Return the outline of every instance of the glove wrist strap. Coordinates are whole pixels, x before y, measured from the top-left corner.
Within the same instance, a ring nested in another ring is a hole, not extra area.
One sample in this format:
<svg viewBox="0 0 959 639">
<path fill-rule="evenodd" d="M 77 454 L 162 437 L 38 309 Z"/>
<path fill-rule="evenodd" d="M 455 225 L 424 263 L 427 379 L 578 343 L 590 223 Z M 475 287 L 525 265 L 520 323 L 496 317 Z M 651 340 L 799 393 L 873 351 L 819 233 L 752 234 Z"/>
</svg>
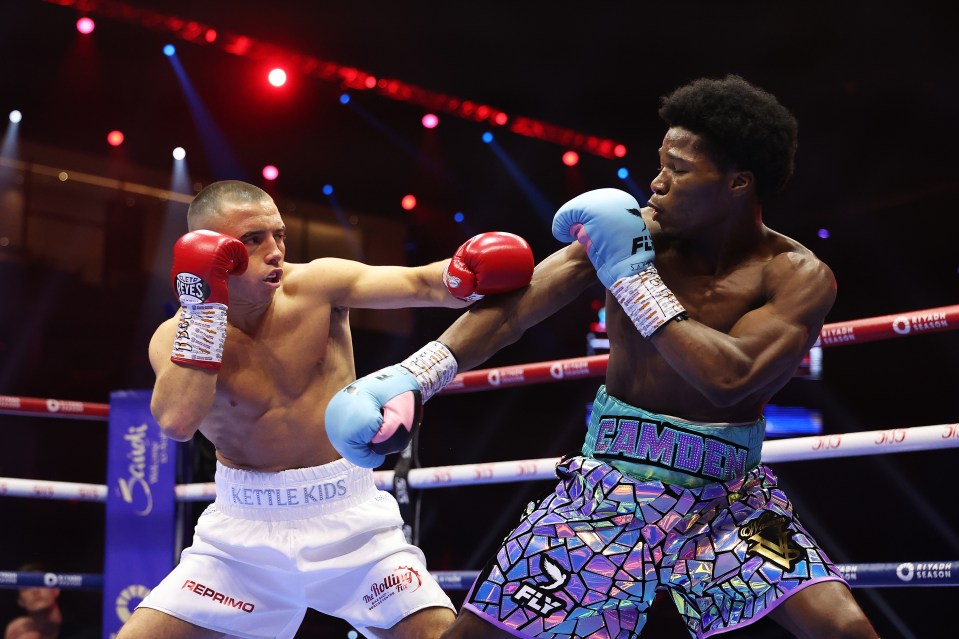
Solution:
<svg viewBox="0 0 959 639">
<path fill-rule="evenodd" d="M 648 338 L 672 319 L 683 319 L 687 317 L 686 310 L 676 298 L 674 294 L 663 282 L 651 261 L 636 274 L 617 280 L 610 290 L 644 338 Z"/>
<path fill-rule="evenodd" d="M 227 306 L 220 303 L 201 304 L 181 306 L 180 315 L 176 330 L 171 357 L 171 361 L 212 370 L 217 370 L 221 367 L 223 349 L 227 330 Z"/>
<path fill-rule="evenodd" d="M 450 349 L 439 341 L 432 341 L 399 364 L 416 378 L 424 403 L 437 392 L 450 383 L 457 373 L 458 364 Z"/>
</svg>

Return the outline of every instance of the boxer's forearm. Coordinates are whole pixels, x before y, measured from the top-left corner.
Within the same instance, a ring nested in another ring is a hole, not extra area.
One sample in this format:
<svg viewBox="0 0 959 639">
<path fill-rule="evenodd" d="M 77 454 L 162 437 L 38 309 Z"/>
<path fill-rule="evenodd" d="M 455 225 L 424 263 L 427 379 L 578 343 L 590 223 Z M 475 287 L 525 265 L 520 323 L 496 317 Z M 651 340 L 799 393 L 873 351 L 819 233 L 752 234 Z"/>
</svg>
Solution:
<svg viewBox="0 0 959 639">
<path fill-rule="evenodd" d="M 594 270 L 581 245 L 571 244 L 548 257 L 536 267 L 530 285 L 515 292 L 502 294 L 482 300 L 461 316 L 439 337 L 439 341 L 448 346 L 456 357 L 460 372 L 478 366 L 502 348 L 517 341 L 529 328 L 542 321 L 576 298 L 587 286 L 597 282 Z"/>
</svg>

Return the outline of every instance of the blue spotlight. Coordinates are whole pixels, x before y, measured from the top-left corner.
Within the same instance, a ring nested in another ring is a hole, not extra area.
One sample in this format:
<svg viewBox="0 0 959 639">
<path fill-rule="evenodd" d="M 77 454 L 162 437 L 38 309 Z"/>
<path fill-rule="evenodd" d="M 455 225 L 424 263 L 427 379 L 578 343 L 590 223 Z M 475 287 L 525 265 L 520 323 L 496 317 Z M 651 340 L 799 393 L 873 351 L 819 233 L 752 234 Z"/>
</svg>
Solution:
<svg viewBox="0 0 959 639">
<path fill-rule="evenodd" d="M 493 140 L 493 134 L 490 132 L 484 132 L 482 136 L 482 141 L 487 144 L 491 143 Z"/>
<path fill-rule="evenodd" d="M 339 100 L 341 104 L 345 105 L 349 103 L 351 99 L 349 94 L 345 93 L 340 95 Z"/>
<path fill-rule="evenodd" d="M 171 57 L 175 54 L 176 50 L 173 44 L 166 44 L 163 48 L 163 52 L 166 57 Z"/>
<path fill-rule="evenodd" d="M 322 187 L 322 191 L 324 195 L 328 195 L 326 196 L 332 195 L 334 190 L 332 185 L 328 184 L 327 184 Z"/>
<path fill-rule="evenodd" d="M 629 172 L 627 168 L 623 167 L 624 168 L 619 168 L 617 171 L 617 176 L 621 179 L 626 180 L 629 176 Z"/>
<path fill-rule="evenodd" d="M 822 228 L 820 229 L 819 229 L 817 233 L 818 237 L 822 238 L 823 239 L 827 239 L 830 237 L 830 233 L 828 229 Z"/>
<path fill-rule="evenodd" d="M 459 223 L 463 222 L 465 218 L 464 214 L 461 212 L 456 212 L 453 217 L 456 222 Z"/>
</svg>

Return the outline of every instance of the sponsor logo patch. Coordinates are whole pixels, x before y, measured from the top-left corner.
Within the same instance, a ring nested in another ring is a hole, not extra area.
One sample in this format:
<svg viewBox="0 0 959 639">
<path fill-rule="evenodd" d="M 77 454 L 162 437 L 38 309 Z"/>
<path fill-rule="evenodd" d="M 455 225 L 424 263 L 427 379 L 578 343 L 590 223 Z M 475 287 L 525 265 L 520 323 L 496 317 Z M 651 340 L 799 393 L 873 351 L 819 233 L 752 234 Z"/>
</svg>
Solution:
<svg viewBox="0 0 959 639">
<path fill-rule="evenodd" d="M 186 272 L 176 273 L 175 280 L 175 288 L 181 304 L 200 304 L 210 297 L 210 287 L 202 278 L 194 274 Z"/>
<path fill-rule="evenodd" d="M 511 595 L 512 601 L 524 608 L 532 611 L 536 614 L 544 618 L 549 616 L 558 610 L 565 609 L 566 605 L 564 601 L 552 593 L 563 587 L 569 579 L 570 575 L 557 563 L 546 555 L 542 555 L 540 562 L 541 576 L 547 578 L 548 582 L 522 583 L 516 592 Z"/>
<path fill-rule="evenodd" d="M 251 602 L 247 602 L 237 599 L 232 596 L 215 590 L 193 580 L 187 579 L 181 587 L 181 590 L 186 589 L 199 596 L 204 597 L 209 597 L 212 602 L 227 606 L 246 613 L 252 613 L 255 608 L 255 604 Z"/>
<path fill-rule="evenodd" d="M 408 566 L 398 566 L 381 580 L 370 585 L 368 594 L 363 596 L 363 600 L 367 605 L 370 611 L 395 595 L 406 592 L 411 593 L 417 591 L 422 584 L 422 579 L 418 571 Z"/>
<path fill-rule="evenodd" d="M 764 511 L 757 520 L 748 523 L 741 527 L 738 535 L 749 543 L 745 555 L 759 555 L 790 573 L 799 561 L 805 557 L 805 551 L 794 539 L 794 532 L 787 529 L 787 519 L 768 511 Z"/>
</svg>

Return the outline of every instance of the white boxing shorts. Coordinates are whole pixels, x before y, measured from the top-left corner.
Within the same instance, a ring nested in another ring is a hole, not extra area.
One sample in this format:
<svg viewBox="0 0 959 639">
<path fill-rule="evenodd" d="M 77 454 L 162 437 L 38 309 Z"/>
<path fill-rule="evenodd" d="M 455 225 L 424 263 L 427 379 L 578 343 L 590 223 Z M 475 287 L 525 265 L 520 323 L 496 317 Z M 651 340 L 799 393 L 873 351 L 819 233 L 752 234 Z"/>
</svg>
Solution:
<svg viewBox="0 0 959 639">
<path fill-rule="evenodd" d="M 178 566 L 139 604 L 203 627 L 245 639 L 293 638 L 308 607 L 345 620 L 365 634 L 366 627 L 388 628 L 418 610 L 439 606 L 456 611 L 449 598 L 427 571 L 423 552 L 405 540 L 399 508 L 393 496 L 375 488 L 372 472 L 341 459 L 319 467 L 264 473 L 230 468 L 218 463 L 215 477 L 217 498 L 198 519 L 192 546 L 183 551 Z"/>
</svg>

